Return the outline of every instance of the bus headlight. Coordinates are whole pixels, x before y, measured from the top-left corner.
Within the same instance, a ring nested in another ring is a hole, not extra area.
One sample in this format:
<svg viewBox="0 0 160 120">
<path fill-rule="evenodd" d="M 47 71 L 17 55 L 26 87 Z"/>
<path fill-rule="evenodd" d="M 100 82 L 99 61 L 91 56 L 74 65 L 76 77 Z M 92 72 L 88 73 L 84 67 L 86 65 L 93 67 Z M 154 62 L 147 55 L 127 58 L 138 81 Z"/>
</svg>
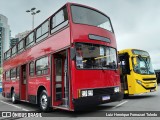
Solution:
<svg viewBox="0 0 160 120">
<path fill-rule="evenodd" d="M 120 88 L 119 87 L 115 87 L 114 90 L 115 93 L 120 92 Z"/>
<path fill-rule="evenodd" d="M 139 80 L 136 80 L 137 83 L 141 85 L 143 83 Z"/>
<path fill-rule="evenodd" d="M 87 95 L 87 90 L 82 90 L 81 92 L 81 96 L 84 97 L 88 96 Z"/>
<path fill-rule="evenodd" d="M 88 90 L 88 96 L 93 96 L 93 90 Z"/>
</svg>

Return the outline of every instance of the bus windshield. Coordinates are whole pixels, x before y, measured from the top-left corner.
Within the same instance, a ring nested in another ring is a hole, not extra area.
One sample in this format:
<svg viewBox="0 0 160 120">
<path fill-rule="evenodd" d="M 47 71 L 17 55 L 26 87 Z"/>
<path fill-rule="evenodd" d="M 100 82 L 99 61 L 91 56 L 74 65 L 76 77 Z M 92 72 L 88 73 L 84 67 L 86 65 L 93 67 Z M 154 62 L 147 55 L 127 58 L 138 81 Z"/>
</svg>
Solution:
<svg viewBox="0 0 160 120">
<path fill-rule="evenodd" d="M 83 24 L 91 25 L 94 26 L 102 28 L 108 30 L 108 31 L 113 32 L 109 18 L 101 13 L 89 8 L 78 6 L 73 5 L 71 6 L 72 14 L 72 18 L 74 23 Z"/>
<path fill-rule="evenodd" d="M 151 60 L 149 56 L 147 57 L 143 57 L 140 55 L 139 55 L 136 57 L 137 63 L 138 64 L 134 65 L 134 70 L 136 73 L 143 74 L 149 74 L 147 75 L 151 74 L 155 74 L 154 71 L 153 66 L 152 68 Z"/>
<path fill-rule="evenodd" d="M 87 43 L 76 43 L 76 65 L 78 69 L 116 69 L 117 67 L 117 63 L 116 50 L 113 48 L 107 46 L 91 44 Z"/>
</svg>

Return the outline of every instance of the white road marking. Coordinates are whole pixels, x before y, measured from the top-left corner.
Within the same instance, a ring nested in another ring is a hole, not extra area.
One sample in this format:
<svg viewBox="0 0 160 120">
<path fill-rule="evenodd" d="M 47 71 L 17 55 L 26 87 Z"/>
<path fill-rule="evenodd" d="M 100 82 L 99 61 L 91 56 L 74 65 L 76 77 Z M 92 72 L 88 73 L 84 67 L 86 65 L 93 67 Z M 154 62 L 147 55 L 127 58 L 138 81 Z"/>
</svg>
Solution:
<svg viewBox="0 0 160 120">
<path fill-rule="evenodd" d="M 138 94 L 141 95 L 145 93 L 143 93 Z"/>
<path fill-rule="evenodd" d="M 119 104 L 112 108 L 116 108 L 128 102 L 129 101 L 125 101 Z"/>
<path fill-rule="evenodd" d="M 22 110 L 25 111 L 30 111 L 28 110 L 23 108 Z"/>
<path fill-rule="evenodd" d="M 1 100 L 0 101 L 1 102 L 5 104 L 9 105 L 22 110 L 25 111 L 30 111 L 28 110 L 23 108 L 12 104 L 10 104 Z"/>
</svg>

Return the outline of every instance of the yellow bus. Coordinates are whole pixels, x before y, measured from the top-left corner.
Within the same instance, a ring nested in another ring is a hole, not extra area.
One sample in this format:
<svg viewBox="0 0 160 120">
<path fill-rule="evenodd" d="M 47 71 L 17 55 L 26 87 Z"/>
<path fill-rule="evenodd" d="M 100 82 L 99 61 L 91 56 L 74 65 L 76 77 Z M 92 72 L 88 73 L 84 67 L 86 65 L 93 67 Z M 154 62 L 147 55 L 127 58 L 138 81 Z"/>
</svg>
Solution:
<svg viewBox="0 0 160 120">
<path fill-rule="evenodd" d="M 120 72 L 121 80 L 122 87 L 124 91 L 124 94 L 125 96 L 139 94 L 144 93 L 153 92 L 157 90 L 157 82 L 156 75 L 152 66 L 151 59 L 149 53 L 146 51 L 135 49 L 124 49 L 126 50 L 122 50 L 118 51 L 119 61 Z"/>
</svg>

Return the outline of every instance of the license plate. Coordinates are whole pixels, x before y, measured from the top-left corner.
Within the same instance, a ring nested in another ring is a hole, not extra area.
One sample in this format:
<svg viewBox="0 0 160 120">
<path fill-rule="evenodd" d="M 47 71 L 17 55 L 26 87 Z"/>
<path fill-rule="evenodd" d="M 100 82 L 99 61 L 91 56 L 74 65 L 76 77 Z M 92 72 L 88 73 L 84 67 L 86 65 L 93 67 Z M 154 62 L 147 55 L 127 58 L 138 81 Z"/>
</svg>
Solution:
<svg viewBox="0 0 160 120">
<path fill-rule="evenodd" d="M 152 89 L 151 88 L 150 92 L 154 92 L 156 90 Z"/>
<path fill-rule="evenodd" d="M 110 98 L 110 96 L 103 96 L 102 99 L 103 101 L 111 99 Z"/>
</svg>

